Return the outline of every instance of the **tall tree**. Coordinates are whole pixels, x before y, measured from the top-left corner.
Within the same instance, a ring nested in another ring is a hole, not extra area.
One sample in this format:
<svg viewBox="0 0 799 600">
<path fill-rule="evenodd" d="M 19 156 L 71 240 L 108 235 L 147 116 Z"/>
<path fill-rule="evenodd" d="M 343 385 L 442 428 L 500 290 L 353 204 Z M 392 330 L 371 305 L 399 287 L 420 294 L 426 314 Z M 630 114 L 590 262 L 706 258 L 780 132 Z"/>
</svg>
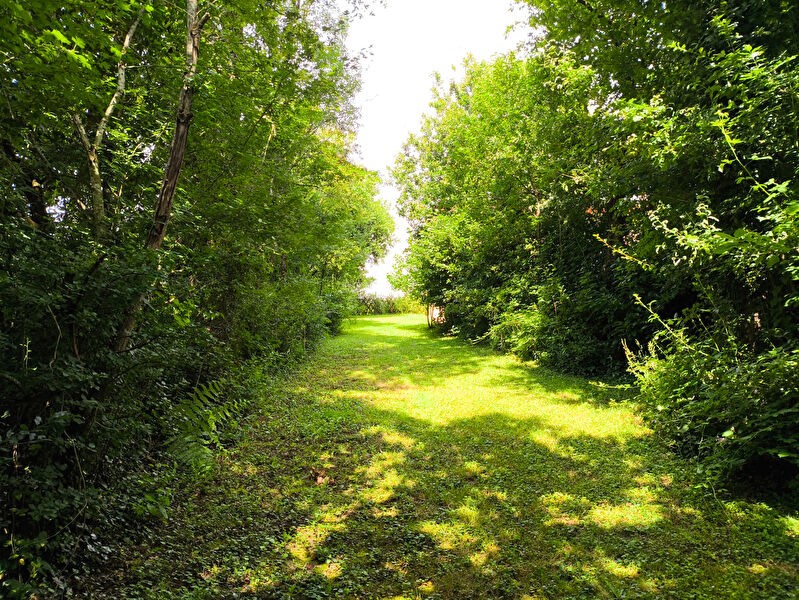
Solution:
<svg viewBox="0 0 799 600">
<path fill-rule="evenodd" d="M 797 46 L 795 6 L 781 0 L 655 3 L 644 1 L 529 0 L 531 24 L 543 32 L 524 59 L 509 57 L 469 68 L 464 81 L 443 90 L 421 137 L 412 138 L 396 169 L 406 213 L 414 228 L 404 281 L 421 299 L 444 304 L 449 327 L 469 337 L 484 339 L 550 365 L 591 373 L 622 371 L 624 343 L 652 420 L 681 450 L 704 458 L 703 469 L 716 477 L 757 461 L 797 464 L 795 420 L 799 388 L 784 375 L 797 364 L 797 174 L 799 170 L 795 107 Z"/>
<path fill-rule="evenodd" d="M 166 482 L 173 464 L 189 471 L 206 463 L 222 423 L 246 407 L 231 378 L 248 358 L 267 371 L 296 360 L 339 323 L 354 300 L 367 257 L 382 254 L 390 236 L 390 218 L 376 198 L 375 176 L 349 163 L 353 119 L 349 99 L 356 85 L 355 71 L 342 43 L 347 21 L 333 2 L 241 2 L 234 5 L 208 5 L 210 18 L 194 0 L 182 6 L 133 0 L 110 5 L 42 0 L 24 4 L 11 0 L 0 4 L 0 92 L 5 110 L 0 111 L 0 174 L 12 184 L 3 189 L 0 210 L 0 412 L 4 434 L 0 444 L 0 529 L 5 553 L 0 558 L 0 595 L 25 597 L 44 576 L 67 585 L 70 561 L 98 559 L 136 514 L 167 515 Z"/>
</svg>

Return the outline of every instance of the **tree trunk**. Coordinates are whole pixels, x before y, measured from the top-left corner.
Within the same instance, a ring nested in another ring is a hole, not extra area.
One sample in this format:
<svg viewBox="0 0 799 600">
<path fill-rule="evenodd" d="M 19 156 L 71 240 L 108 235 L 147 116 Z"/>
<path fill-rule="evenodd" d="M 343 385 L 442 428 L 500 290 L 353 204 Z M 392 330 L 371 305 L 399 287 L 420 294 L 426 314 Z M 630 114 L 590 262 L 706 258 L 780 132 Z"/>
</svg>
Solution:
<svg viewBox="0 0 799 600">
<path fill-rule="evenodd" d="M 108 223 L 106 217 L 102 178 L 99 162 L 99 153 L 102 147 L 105 131 L 119 101 L 125 91 L 126 83 L 126 71 L 127 65 L 125 57 L 139 23 L 145 11 L 143 6 L 129 28 L 122 46 L 120 59 L 117 66 L 117 86 L 110 100 L 98 125 L 93 140 L 89 138 L 87 131 L 79 114 L 73 114 L 72 119 L 77 129 L 82 144 L 86 153 L 90 179 L 92 220 L 95 239 L 104 240 L 108 233 Z"/>
<path fill-rule="evenodd" d="M 86 154 L 90 181 L 92 222 L 95 238 L 100 241 L 106 237 L 107 229 L 102 180 L 99 164 L 98 151 L 102 142 L 102 132 L 100 136 L 100 144 L 91 141 L 88 136 L 82 120 L 79 115 L 75 114 L 71 117 L 77 129 Z"/>
<path fill-rule="evenodd" d="M 176 123 L 170 149 L 170 156 L 167 163 L 161 188 L 157 198 L 153 223 L 146 241 L 146 248 L 157 249 L 162 245 L 171 213 L 173 200 L 184 158 L 190 124 L 193 116 L 191 110 L 193 91 L 192 85 L 198 59 L 200 31 L 209 17 L 208 13 L 198 19 L 198 11 L 197 0 L 187 0 L 186 68 L 179 96 Z"/>
<path fill-rule="evenodd" d="M 173 200 L 184 158 L 192 115 L 191 109 L 193 93 L 193 83 L 198 59 L 200 31 L 210 15 L 206 14 L 198 18 L 198 0 L 187 0 L 186 68 L 178 100 L 176 123 L 170 147 L 170 155 L 164 170 L 164 177 L 156 202 L 153 222 L 146 239 L 145 248 L 155 250 L 160 249 L 166 234 L 166 229 L 171 216 Z M 131 335 L 135 327 L 137 313 L 144 298 L 140 297 L 129 312 L 117 336 L 116 347 L 117 351 L 127 350 Z"/>
</svg>

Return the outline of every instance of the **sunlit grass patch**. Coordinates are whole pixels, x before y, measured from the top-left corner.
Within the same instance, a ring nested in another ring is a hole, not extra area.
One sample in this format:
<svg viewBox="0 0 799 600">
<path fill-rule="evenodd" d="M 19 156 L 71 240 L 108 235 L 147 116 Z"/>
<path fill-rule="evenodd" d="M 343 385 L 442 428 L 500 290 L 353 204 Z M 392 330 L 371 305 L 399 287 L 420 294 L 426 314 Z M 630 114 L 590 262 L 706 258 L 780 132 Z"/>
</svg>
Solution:
<svg viewBox="0 0 799 600">
<path fill-rule="evenodd" d="M 468 460 L 464 462 L 463 467 L 464 472 L 467 478 L 475 479 L 486 474 L 486 468 L 480 463 L 476 461 L 472 460 Z"/>
<path fill-rule="evenodd" d="M 548 429 L 544 431 L 535 431 L 530 436 L 532 440 L 541 445 L 554 454 L 571 460 L 577 463 L 588 463 L 591 459 L 588 454 L 578 451 L 573 445 L 562 442 L 560 437 L 552 434 Z"/>
<path fill-rule="evenodd" d="M 657 489 L 649 486 L 639 486 L 641 487 L 630 488 L 626 490 L 625 495 L 633 502 L 639 504 L 655 504 L 657 501 L 659 493 Z"/>
<path fill-rule="evenodd" d="M 545 525 L 563 525 L 576 526 L 582 524 L 585 516 L 591 508 L 591 501 L 584 497 L 575 497 L 568 493 L 557 492 L 541 496 L 541 502 L 549 517 L 543 521 Z"/>
<path fill-rule="evenodd" d="M 795 538 L 799 538 L 799 517 L 789 516 L 785 516 L 780 519 L 781 523 L 784 525 L 786 533 L 790 536 Z"/>
<path fill-rule="evenodd" d="M 372 508 L 371 512 L 374 517 L 379 518 L 384 518 L 389 519 L 398 517 L 400 513 L 397 507 L 393 506 L 385 507 L 377 506 Z"/>
<path fill-rule="evenodd" d="M 429 595 L 435 592 L 435 586 L 432 581 L 427 581 L 421 582 L 418 587 L 419 592 L 424 595 Z"/>
<path fill-rule="evenodd" d="M 479 542 L 479 538 L 471 532 L 470 528 L 465 524 L 461 522 L 447 523 L 440 523 L 432 521 L 425 521 L 419 524 L 419 530 L 433 538 L 442 550 L 455 550 L 465 553 L 472 548 L 475 544 Z"/>
<path fill-rule="evenodd" d="M 397 472 L 391 468 L 406 461 L 406 454 L 403 452 L 392 452 L 384 451 L 375 456 L 370 464 L 361 469 L 369 479 L 373 480 L 381 478 L 385 473 L 390 471 L 395 473 Z"/>
<path fill-rule="evenodd" d="M 481 523 L 482 517 L 480 511 L 475 507 L 466 505 L 462 505 L 453 510 L 454 515 L 464 523 L 473 527 L 478 527 Z"/>
<path fill-rule="evenodd" d="M 628 502 L 620 505 L 613 505 L 605 503 L 592 507 L 587 516 L 587 520 L 596 525 L 603 528 L 632 527 L 639 527 L 644 528 L 654 525 L 663 519 L 663 508 L 657 504 Z"/>
<path fill-rule="evenodd" d="M 484 567 L 489 562 L 491 558 L 499 555 L 501 550 L 499 545 L 497 543 L 488 541 L 483 543 L 481 549 L 469 556 L 469 562 L 476 567 Z"/>
<path fill-rule="evenodd" d="M 634 563 L 623 563 L 608 557 L 601 556 L 598 561 L 599 566 L 605 571 L 617 577 L 625 579 L 630 579 L 639 577 L 640 573 L 640 566 Z"/>
<path fill-rule="evenodd" d="M 298 528 L 295 534 L 291 540 L 286 546 L 291 556 L 304 565 L 308 563 L 312 560 L 315 550 L 324 542 L 336 526 L 321 526 L 318 524 L 312 524 Z"/>
<path fill-rule="evenodd" d="M 380 479 L 371 487 L 362 492 L 362 497 L 372 502 L 380 504 L 384 503 L 393 498 L 398 487 L 402 485 L 408 485 L 408 480 L 393 469 L 389 469 L 382 474 Z"/>
<path fill-rule="evenodd" d="M 343 571 L 343 563 L 333 561 L 318 565 L 314 567 L 314 571 L 319 574 L 328 579 L 334 579 L 340 576 Z"/>
<path fill-rule="evenodd" d="M 382 425 L 373 425 L 362 430 L 363 435 L 379 435 L 386 444 L 391 445 L 397 445 L 407 449 L 405 450 L 412 448 L 418 442 L 409 436 L 392 429 L 386 427 Z"/>
</svg>

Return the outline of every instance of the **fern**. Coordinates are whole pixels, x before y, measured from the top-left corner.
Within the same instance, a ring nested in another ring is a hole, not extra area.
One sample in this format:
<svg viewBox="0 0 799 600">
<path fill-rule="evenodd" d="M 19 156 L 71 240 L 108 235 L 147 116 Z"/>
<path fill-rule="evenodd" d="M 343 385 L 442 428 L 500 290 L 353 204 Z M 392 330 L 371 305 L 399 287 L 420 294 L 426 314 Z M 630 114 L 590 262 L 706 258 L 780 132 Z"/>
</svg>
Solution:
<svg viewBox="0 0 799 600">
<path fill-rule="evenodd" d="M 199 475 L 208 473 L 213 466 L 213 449 L 221 446 L 219 432 L 222 426 L 242 409 L 243 402 L 239 400 L 220 401 L 224 387 L 223 380 L 217 380 L 196 386 L 189 395 L 174 408 L 175 432 L 167 441 L 169 451 L 176 461 Z"/>
</svg>

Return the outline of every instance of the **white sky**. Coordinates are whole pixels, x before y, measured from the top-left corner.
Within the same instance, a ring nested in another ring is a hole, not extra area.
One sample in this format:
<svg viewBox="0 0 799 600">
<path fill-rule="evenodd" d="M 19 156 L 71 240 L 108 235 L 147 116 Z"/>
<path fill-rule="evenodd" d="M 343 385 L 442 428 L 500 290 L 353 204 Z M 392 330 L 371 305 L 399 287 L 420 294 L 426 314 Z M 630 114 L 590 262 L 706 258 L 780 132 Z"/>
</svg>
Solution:
<svg viewBox="0 0 799 600">
<path fill-rule="evenodd" d="M 506 36 L 506 29 L 520 19 L 520 13 L 513 11 L 514 0 L 386 0 L 386 6 L 374 6 L 374 15 L 352 22 L 347 46 L 354 52 L 371 48 L 371 56 L 363 65 L 363 88 L 356 98 L 356 105 L 361 109 L 361 122 L 357 139 L 360 150 L 358 160 L 367 168 L 378 171 L 386 183 L 381 188 L 381 196 L 392 207 L 399 193 L 388 185 L 388 171 L 410 133 L 418 131 L 422 116 L 432 98 L 433 74 L 438 71 L 445 80 L 458 79 L 463 69 L 453 70 L 453 66 L 459 67 L 468 53 L 479 59 L 486 59 L 515 48 L 521 38 L 521 32 Z M 392 292 L 385 275 L 390 272 L 396 255 L 406 245 L 407 235 L 404 223 L 398 223 L 395 235 L 397 243 L 383 263 L 369 267 L 369 274 L 376 280 L 367 290 L 383 295 Z"/>
</svg>

